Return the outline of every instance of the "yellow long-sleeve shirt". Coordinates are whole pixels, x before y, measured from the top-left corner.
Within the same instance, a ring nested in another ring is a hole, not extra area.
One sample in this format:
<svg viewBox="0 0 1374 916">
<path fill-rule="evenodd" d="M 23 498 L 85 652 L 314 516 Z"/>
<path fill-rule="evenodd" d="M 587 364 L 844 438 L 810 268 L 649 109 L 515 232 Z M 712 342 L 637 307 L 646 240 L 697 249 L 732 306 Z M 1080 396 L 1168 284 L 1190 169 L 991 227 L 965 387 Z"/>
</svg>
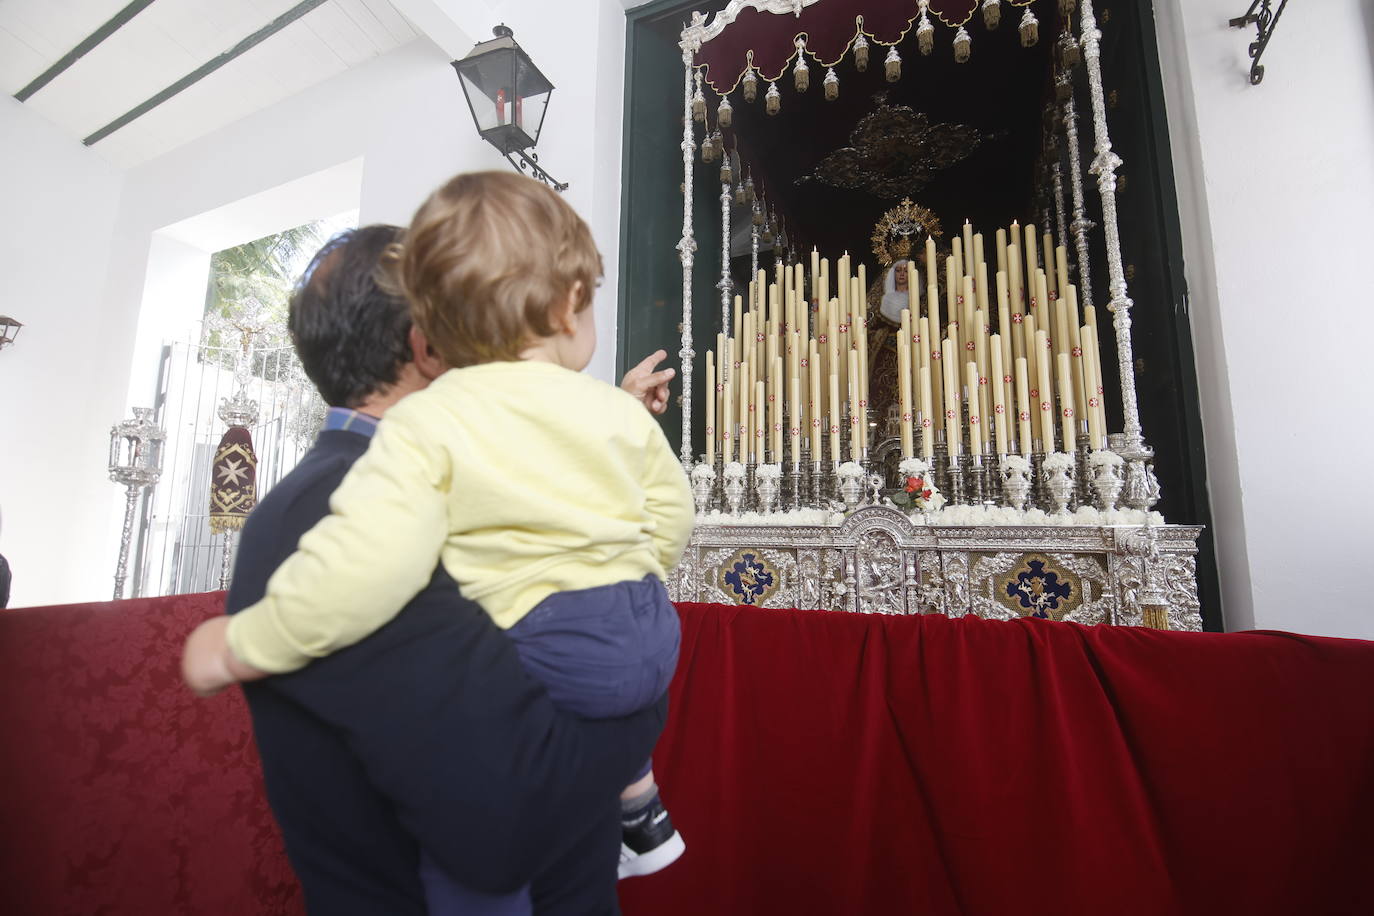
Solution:
<svg viewBox="0 0 1374 916">
<path fill-rule="evenodd" d="M 665 574 L 679 561 L 693 526 L 693 507 L 687 479 L 657 423 L 636 399 L 615 387 L 544 361 L 490 363 L 451 371 L 388 410 L 370 445 L 329 500 L 332 513 L 302 537 L 296 552 L 270 578 L 265 599 L 232 617 L 227 637 L 236 657 L 262 670 L 281 674 L 360 640 L 390 621 L 428 582 L 438 561 L 499 626 L 510 627 L 549 594 Z"/>
</svg>

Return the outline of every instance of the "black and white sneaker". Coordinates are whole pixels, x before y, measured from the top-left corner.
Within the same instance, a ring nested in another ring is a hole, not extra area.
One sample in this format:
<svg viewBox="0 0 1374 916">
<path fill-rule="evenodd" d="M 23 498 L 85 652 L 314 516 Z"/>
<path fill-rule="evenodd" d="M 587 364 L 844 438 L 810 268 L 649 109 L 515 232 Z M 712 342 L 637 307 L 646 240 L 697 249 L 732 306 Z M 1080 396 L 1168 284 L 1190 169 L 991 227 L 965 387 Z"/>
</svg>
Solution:
<svg viewBox="0 0 1374 916">
<path fill-rule="evenodd" d="M 633 820 L 623 823 L 623 837 L 618 875 L 620 879 L 651 874 L 661 870 L 677 860 L 685 850 L 685 843 L 674 827 L 670 817 L 656 793 L 654 798 Z"/>
</svg>

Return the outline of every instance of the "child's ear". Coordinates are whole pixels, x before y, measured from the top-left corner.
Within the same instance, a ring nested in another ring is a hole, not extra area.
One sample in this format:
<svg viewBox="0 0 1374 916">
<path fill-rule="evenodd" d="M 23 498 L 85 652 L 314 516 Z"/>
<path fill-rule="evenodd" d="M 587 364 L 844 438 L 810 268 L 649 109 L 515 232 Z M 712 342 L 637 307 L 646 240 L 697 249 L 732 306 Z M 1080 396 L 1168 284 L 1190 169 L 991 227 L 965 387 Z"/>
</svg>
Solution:
<svg viewBox="0 0 1374 916">
<path fill-rule="evenodd" d="M 575 334 L 577 327 L 576 315 L 585 292 L 583 282 L 577 279 L 569 290 L 566 299 L 555 308 L 554 325 L 560 331 L 569 335 Z"/>
</svg>

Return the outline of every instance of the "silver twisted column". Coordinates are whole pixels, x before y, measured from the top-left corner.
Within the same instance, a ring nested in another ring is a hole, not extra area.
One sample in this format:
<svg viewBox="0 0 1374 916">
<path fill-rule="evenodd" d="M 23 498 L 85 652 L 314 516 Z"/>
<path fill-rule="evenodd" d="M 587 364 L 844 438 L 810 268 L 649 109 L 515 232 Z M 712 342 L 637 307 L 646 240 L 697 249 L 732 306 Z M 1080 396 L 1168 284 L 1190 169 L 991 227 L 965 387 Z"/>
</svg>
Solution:
<svg viewBox="0 0 1374 916">
<path fill-rule="evenodd" d="M 682 151 L 683 155 L 684 181 L 683 235 L 677 246 L 683 271 L 683 295 L 681 333 L 681 346 L 679 352 L 682 387 L 680 399 L 682 411 L 682 431 L 680 458 L 685 471 L 690 472 L 692 464 L 692 444 L 691 399 L 694 352 L 692 344 L 692 272 L 696 243 L 693 236 L 692 210 L 693 202 L 693 163 L 695 144 L 692 123 L 692 61 L 695 48 L 692 42 L 685 41 L 681 44 L 684 67 L 684 95 Z"/>
<path fill-rule="evenodd" d="M 721 277 L 718 286 L 721 291 L 721 306 L 722 310 L 721 327 L 723 335 L 730 336 L 732 292 L 733 288 L 730 271 L 731 237 L 731 185 L 722 181 L 721 202 L 722 230 L 722 256 Z"/>
<path fill-rule="evenodd" d="M 1140 494 L 1132 501 L 1138 508 L 1148 508 L 1158 497 L 1158 484 L 1147 462 L 1153 454 L 1144 441 L 1139 418 L 1135 380 L 1130 311 L 1133 304 L 1128 295 L 1122 260 L 1115 195 L 1116 183 L 1115 173 L 1123 161 L 1113 151 L 1108 132 L 1100 59 L 1100 31 L 1097 27 L 1092 0 L 1082 0 L 1081 11 L 1082 47 L 1089 83 L 1095 135 L 1094 156 L 1090 172 L 1096 176 L 1101 199 L 1111 298 L 1107 306 L 1113 314 L 1113 325 L 1116 337 L 1123 410 L 1122 456 L 1128 460 L 1127 479 L 1127 494 Z"/>
<path fill-rule="evenodd" d="M 1092 304 L 1091 275 L 1088 233 L 1095 227 L 1094 223 L 1086 218 L 1080 153 L 1075 102 L 1071 96 L 1064 102 L 1063 117 L 1070 175 L 1073 219 L 1069 227 L 1074 240 L 1077 257 L 1077 286 L 1081 304 L 1085 307 Z"/>
</svg>

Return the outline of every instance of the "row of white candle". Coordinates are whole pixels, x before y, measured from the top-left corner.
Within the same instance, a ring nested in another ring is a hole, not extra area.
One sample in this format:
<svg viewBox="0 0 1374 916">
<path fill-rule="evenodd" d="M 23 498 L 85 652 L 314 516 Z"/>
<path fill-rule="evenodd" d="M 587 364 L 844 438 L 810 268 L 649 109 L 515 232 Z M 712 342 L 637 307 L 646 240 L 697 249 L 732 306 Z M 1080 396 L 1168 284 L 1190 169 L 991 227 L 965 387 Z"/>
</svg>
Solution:
<svg viewBox="0 0 1374 916">
<path fill-rule="evenodd" d="M 1013 440 L 1021 454 L 1074 447 L 1079 429 L 1085 426 L 1095 449 L 1105 445 L 1105 422 L 1095 308 L 1086 306 L 1081 325 L 1074 286 L 1068 283 L 1065 248 L 1054 249 L 1048 233 L 1039 247 L 1033 226 L 997 230 L 996 333 L 991 326 L 991 295 L 982 237 L 967 222 L 945 261 L 947 322 L 941 322 L 934 241 L 926 239 L 924 279 L 913 262 L 907 261 L 909 306 L 903 312 L 897 343 L 902 455 L 914 456 L 919 428 L 921 455 L 930 458 L 939 431 L 953 454 L 1009 451 Z M 819 461 L 826 437 L 832 462 L 858 459 L 869 447 L 868 394 L 867 276 L 865 264 L 854 267 L 846 253 L 834 267 L 813 249 L 809 284 L 802 264 L 776 266 L 772 283 L 762 269 L 749 285 L 748 300 L 735 296 L 731 334 L 721 333 L 706 357 L 707 458 L 761 462 L 800 461 L 802 439 L 808 440 L 812 459 Z M 849 426 L 849 453 L 841 455 L 843 426 Z M 1040 251 L 1056 260 L 1041 266 Z M 1025 270 L 1023 275 L 1020 239 L 1024 238 Z M 837 296 L 830 297 L 832 275 Z"/>
<path fill-rule="evenodd" d="M 803 264 L 776 266 L 772 283 L 763 269 L 749 285 L 748 297 L 735 296 L 731 335 L 718 334 L 715 349 L 706 355 L 706 391 L 714 393 L 706 402 L 707 458 L 713 462 L 717 448 L 725 461 L 781 462 L 787 453 L 795 463 L 800 460 L 804 438 L 817 461 L 827 439 L 833 461 L 854 460 L 868 447 L 869 427 L 864 420 L 868 403 L 867 272 L 865 264 L 854 265 L 846 253 L 832 265 L 813 251 L 809 284 Z M 849 442 L 849 453 L 841 455 L 842 442 Z M 813 312 L 808 289 L 817 302 Z M 830 296 L 832 277 L 836 295 Z M 848 437 L 840 436 L 847 425 Z"/>
<path fill-rule="evenodd" d="M 982 238 L 967 221 L 945 262 L 947 323 L 941 324 L 934 242 L 926 239 L 925 313 L 920 310 L 921 277 L 913 261 L 907 263 L 909 307 L 904 311 L 898 349 L 902 454 L 913 455 L 915 427 L 927 431 L 921 438 L 921 455 L 930 458 L 935 437 L 928 433 L 942 426 L 951 454 L 981 454 L 993 448 L 1005 455 L 1014 443 L 1023 456 L 1035 451 L 1073 450 L 1080 431 L 1087 433 L 1094 448 L 1104 447 L 1106 428 L 1095 308 L 1086 306 L 1081 325 L 1075 286 L 1068 283 L 1066 249 L 1053 247 L 1049 233 L 1038 246 L 1034 226 L 997 231 L 996 332 L 992 324 L 992 296 Z M 1025 237 L 1025 274 L 1017 240 Z M 1055 261 L 1040 266 L 1040 251 Z M 924 400 L 927 385 L 933 391 L 932 405 Z"/>
</svg>

